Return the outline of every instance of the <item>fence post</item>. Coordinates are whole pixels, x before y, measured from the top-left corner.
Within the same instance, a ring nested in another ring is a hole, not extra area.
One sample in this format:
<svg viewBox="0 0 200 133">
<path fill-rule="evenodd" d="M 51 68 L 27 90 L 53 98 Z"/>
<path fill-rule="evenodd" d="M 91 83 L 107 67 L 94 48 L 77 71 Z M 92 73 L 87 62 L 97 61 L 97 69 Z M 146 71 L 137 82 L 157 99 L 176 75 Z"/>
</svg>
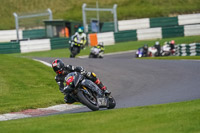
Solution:
<svg viewBox="0 0 200 133">
<path fill-rule="evenodd" d="M 19 28 L 18 19 L 18 15 L 15 13 L 13 13 L 14 17 L 15 17 L 15 21 L 16 31 L 17 39 L 17 43 L 19 40 Z"/>
</svg>

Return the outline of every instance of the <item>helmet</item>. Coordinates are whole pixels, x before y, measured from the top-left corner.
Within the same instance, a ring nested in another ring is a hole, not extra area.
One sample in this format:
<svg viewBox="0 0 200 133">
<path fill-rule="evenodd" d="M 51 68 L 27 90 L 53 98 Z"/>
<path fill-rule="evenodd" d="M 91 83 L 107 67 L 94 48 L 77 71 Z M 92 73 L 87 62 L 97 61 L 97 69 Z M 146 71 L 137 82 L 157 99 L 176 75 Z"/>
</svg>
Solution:
<svg viewBox="0 0 200 133">
<path fill-rule="evenodd" d="M 78 31 L 79 34 L 82 34 L 83 33 L 83 29 L 81 28 L 79 28 Z"/>
<path fill-rule="evenodd" d="M 148 48 L 148 44 L 144 44 L 143 48 L 147 49 Z"/>
<path fill-rule="evenodd" d="M 103 42 L 99 42 L 98 45 L 98 46 L 103 47 L 104 47 L 104 46 Z"/>
<path fill-rule="evenodd" d="M 52 67 L 54 71 L 58 74 L 61 74 L 64 68 L 64 64 L 62 60 L 58 59 L 54 60 L 52 63 Z"/>
<path fill-rule="evenodd" d="M 175 41 L 173 40 L 172 39 L 171 44 L 175 44 Z"/>
<path fill-rule="evenodd" d="M 156 40 L 155 45 L 160 45 L 159 41 L 157 41 Z"/>
</svg>

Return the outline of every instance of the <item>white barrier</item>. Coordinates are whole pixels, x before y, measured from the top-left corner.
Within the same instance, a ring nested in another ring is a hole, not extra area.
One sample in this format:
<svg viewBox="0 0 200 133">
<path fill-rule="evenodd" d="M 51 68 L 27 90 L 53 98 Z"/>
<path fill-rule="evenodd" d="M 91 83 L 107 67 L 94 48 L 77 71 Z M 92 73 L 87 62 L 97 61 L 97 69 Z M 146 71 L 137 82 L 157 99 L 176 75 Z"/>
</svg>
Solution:
<svg viewBox="0 0 200 133">
<path fill-rule="evenodd" d="M 184 26 L 184 35 L 187 36 L 200 35 L 200 24 L 198 25 L 188 25 Z"/>
<path fill-rule="evenodd" d="M 178 21 L 179 25 L 195 24 L 196 24 L 200 23 L 200 14 L 188 14 L 186 15 L 178 15 Z"/>
<path fill-rule="evenodd" d="M 97 36 L 98 43 L 101 42 L 105 43 L 103 44 L 106 45 L 113 45 L 115 42 L 114 37 L 114 33 L 112 32 L 106 32 L 104 33 L 98 33 Z"/>
<path fill-rule="evenodd" d="M 143 18 L 145 19 L 140 19 L 126 20 L 118 21 L 118 27 L 119 31 L 130 30 L 139 29 L 150 28 L 150 22 L 149 18 Z"/>
<path fill-rule="evenodd" d="M 150 28 L 148 29 L 138 29 L 137 32 L 137 36 L 138 40 L 143 40 L 152 39 L 156 39 L 160 38 L 158 39 L 162 38 L 162 29 L 160 28 Z"/>
<path fill-rule="evenodd" d="M 50 40 L 51 39 L 42 39 L 38 40 L 35 40 L 21 41 L 20 44 L 21 53 L 24 53 L 38 51 L 44 51 L 49 50 L 51 49 Z"/>
<path fill-rule="evenodd" d="M 17 39 L 16 30 L 1 30 L 0 33 L 0 42 L 10 42 L 12 40 L 16 40 Z M 19 34 L 19 38 L 22 38 L 22 32 L 20 29 Z"/>
</svg>

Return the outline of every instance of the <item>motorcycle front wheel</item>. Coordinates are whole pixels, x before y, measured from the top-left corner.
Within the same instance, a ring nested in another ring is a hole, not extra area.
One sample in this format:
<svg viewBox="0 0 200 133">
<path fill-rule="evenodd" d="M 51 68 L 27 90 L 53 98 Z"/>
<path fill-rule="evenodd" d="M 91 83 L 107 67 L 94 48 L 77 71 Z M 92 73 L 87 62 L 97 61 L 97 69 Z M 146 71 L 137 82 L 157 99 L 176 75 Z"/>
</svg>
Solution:
<svg viewBox="0 0 200 133">
<path fill-rule="evenodd" d="M 111 96 L 109 96 L 108 101 L 108 107 L 106 108 L 111 109 L 115 108 L 116 104 L 116 103 L 115 99 Z"/>
<path fill-rule="evenodd" d="M 99 110 L 99 106 L 97 102 L 97 99 L 94 97 L 87 94 L 83 91 L 79 91 L 77 94 L 78 97 L 81 103 L 85 105 L 90 109 L 94 111 L 95 111 Z"/>
</svg>

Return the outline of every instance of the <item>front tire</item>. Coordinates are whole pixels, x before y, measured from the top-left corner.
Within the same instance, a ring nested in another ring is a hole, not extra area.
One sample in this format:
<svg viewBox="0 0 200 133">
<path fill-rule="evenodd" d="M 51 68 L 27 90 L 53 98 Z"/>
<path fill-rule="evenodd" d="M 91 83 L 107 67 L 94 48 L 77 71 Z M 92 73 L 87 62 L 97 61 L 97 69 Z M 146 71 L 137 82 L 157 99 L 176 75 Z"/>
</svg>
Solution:
<svg viewBox="0 0 200 133">
<path fill-rule="evenodd" d="M 83 91 L 79 91 L 77 94 L 78 97 L 81 103 L 85 105 L 90 109 L 94 111 L 95 111 L 99 110 L 99 106 L 96 100 L 96 104 L 93 103 L 85 96 L 86 94 L 85 95 Z"/>
<path fill-rule="evenodd" d="M 116 104 L 116 103 L 115 99 L 111 96 L 109 96 L 108 103 L 109 106 L 106 108 L 111 109 L 115 108 Z"/>
</svg>

